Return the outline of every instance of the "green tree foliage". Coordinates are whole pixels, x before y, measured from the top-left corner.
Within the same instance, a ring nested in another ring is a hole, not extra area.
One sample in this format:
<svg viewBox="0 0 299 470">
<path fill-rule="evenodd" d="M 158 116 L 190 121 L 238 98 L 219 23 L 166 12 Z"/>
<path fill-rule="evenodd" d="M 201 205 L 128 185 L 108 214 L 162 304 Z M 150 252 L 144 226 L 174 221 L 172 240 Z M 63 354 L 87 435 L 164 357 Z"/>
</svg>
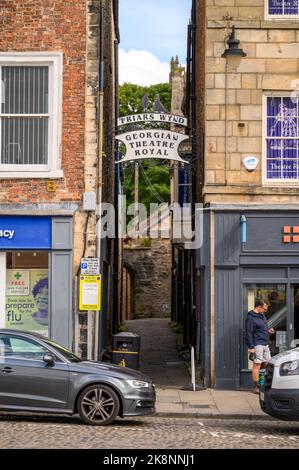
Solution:
<svg viewBox="0 0 299 470">
<path fill-rule="evenodd" d="M 149 214 L 150 203 L 156 203 L 169 202 L 170 193 L 169 180 L 169 166 L 167 161 L 160 162 L 155 160 L 141 160 L 139 164 L 139 202 L 145 205 Z M 127 206 L 134 203 L 134 171 L 135 167 L 134 162 L 128 162 L 124 170 L 125 180 L 124 182 L 125 186 L 125 194 L 127 198 Z"/>
<path fill-rule="evenodd" d="M 149 160 L 140 160 L 139 169 L 139 202 L 145 205 L 149 214 L 150 203 L 154 203 L 169 202 L 170 194 L 169 160 L 162 160 L 153 159 Z M 145 87 L 128 83 L 124 83 L 120 88 L 120 116 L 124 116 L 143 112 L 142 99 L 147 93 L 149 101 L 148 111 L 151 111 L 154 101 L 158 94 L 161 102 L 166 109 L 170 111 L 171 105 L 171 87 L 168 83 L 153 85 L 149 87 Z M 127 162 L 124 167 L 124 180 L 125 194 L 127 198 L 127 206 L 134 202 L 134 172 L 135 162 Z M 157 126 L 153 122 L 150 127 L 163 127 L 165 125 L 157 123 Z"/>
<path fill-rule="evenodd" d="M 160 100 L 166 109 L 170 111 L 171 105 L 171 87 L 169 83 L 158 84 L 147 87 L 136 85 L 129 83 L 125 83 L 120 86 L 120 91 L 119 95 L 120 105 L 119 112 L 121 117 L 132 114 L 143 112 L 142 103 L 142 99 L 145 94 L 148 94 L 149 102 L 149 110 L 151 110 L 152 106 L 157 95 L 160 95 Z"/>
</svg>

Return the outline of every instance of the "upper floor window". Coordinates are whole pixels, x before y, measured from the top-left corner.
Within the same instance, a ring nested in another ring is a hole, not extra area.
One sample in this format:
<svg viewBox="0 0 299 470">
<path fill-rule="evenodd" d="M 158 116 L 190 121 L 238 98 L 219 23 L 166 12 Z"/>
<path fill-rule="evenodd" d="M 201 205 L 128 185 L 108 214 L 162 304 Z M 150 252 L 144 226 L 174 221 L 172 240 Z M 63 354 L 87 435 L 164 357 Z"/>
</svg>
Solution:
<svg viewBox="0 0 299 470">
<path fill-rule="evenodd" d="M 0 177 L 35 176 L 61 176 L 59 152 L 60 152 L 61 98 L 61 53 L 55 53 L 12 53 L 0 53 L 0 141 Z"/>
<path fill-rule="evenodd" d="M 266 18 L 271 19 L 299 19 L 298 0 L 267 0 L 266 5 L 267 10 L 266 11 Z"/>
<path fill-rule="evenodd" d="M 265 96 L 265 107 L 266 109 L 264 127 L 265 133 L 264 145 L 265 161 L 265 169 L 266 181 L 270 182 L 293 181 L 299 182 L 299 154 L 298 150 L 299 146 L 299 108 L 298 97 L 286 96 Z"/>
</svg>

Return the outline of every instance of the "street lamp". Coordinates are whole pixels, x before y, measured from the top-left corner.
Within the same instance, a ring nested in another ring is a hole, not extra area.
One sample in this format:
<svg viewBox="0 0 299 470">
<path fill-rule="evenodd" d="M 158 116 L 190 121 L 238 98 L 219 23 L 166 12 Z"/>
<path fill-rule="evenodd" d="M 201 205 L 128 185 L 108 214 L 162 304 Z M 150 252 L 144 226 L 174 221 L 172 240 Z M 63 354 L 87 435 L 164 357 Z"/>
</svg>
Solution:
<svg viewBox="0 0 299 470">
<path fill-rule="evenodd" d="M 223 58 L 238 57 L 246 57 L 247 54 L 242 50 L 244 49 L 239 48 L 240 41 L 235 37 L 235 26 L 233 25 L 232 27 L 232 31 L 228 38 L 227 42 L 228 46 L 228 49 L 225 49 L 225 50 L 221 57 Z"/>
<path fill-rule="evenodd" d="M 230 69 L 235 70 L 236 70 L 239 65 L 242 58 L 242 57 L 246 57 L 247 55 L 243 50 L 243 49 L 239 47 L 240 42 L 235 36 L 235 27 L 233 24 L 232 29 L 227 41 L 228 47 L 223 53 L 221 57 L 226 59 Z"/>
<path fill-rule="evenodd" d="M 228 37 L 227 42 L 228 48 L 222 53 L 221 57 L 226 59 L 225 66 L 225 185 L 227 185 L 228 154 L 227 145 L 227 137 L 228 105 L 228 72 L 236 72 L 239 65 L 243 57 L 245 57 L 248 55 L 239 46 L 240 42 L 235 36 L 235 27 L 233 24 L 231 33 Z"/>
</svg>

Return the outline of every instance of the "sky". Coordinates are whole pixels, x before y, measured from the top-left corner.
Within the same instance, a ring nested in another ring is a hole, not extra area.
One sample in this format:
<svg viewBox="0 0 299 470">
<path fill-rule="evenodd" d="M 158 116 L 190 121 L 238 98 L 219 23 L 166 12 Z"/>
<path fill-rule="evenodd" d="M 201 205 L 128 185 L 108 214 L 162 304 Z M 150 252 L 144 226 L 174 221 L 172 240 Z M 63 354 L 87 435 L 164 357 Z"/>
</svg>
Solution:
<svg viewBox="0 0 299 470">
<path fill-rule="evenodd" d="M 128 82 L 148 86 L 152 84 L 167 82 L 169 78 L 169 63 L 172 56 L 178 55 L 181 64 L 186 64 L 187 34 L 187 26 L 189 22 L 191 7 L 191 0 L 119 0 L 120 6 L 120 33 L 121 39 L 119 53 L 120 83 Z"/>
</svg>

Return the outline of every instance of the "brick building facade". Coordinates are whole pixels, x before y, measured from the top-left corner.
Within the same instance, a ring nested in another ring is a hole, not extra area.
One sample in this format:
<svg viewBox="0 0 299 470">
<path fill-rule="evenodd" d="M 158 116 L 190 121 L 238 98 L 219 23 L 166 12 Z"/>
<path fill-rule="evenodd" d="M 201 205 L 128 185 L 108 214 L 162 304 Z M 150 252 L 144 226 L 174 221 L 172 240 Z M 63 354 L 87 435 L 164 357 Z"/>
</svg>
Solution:
<svg viewBox="0 0 299 470">
<path fill-rule="evenodd" d="M 48 322 L 42 327 L 51 337 L 89 357 L 98 357 L 108 340 L 111 328 L 106 315 L 112 304 L 112 295 L 105 295 L 112 278 L 113 250 L 106 244 L 101 251 L 101 262 L 106 264 L 103 280 L 104 300 L 104 311 L 99 322 L 95 313 L 77 312 L 77 279 L 81 256 L 97 256 L 99 251 L 96 239 L 96 207 L 87 208 L 82 204 L 85 191 L 98 203 L 105 197 L 108 202 L 114 200 L 114 130 L 117 75 L 118 2 L 94 0 L 47 1 L 17 0 L 13 2 L 1 1 L 0 67 L 1 71 L 1 105 L 0 218 L 1 226 L 17 223 L 20 231 L 30 222 L 32 233 L 45 223 L 43 230 L 48 241 L 44 244 L 38 238 L 27 246 L 23 240 L 0 240 L 1 259 L 0 274 L 5 286 L 17 270 L 23 269 L 22 275 L 28 278 L 27 295 L 31 295 L 33 278 L 39 274 L 47 279 L 48 295 Z M 22 323 L 9 323 L 4 314 L 0 325 L 26 329 L 30 310 L 21 312 Z M 13 291 L 1 288 L 0 303 L 4 308 L 13 304 Z M 101 74 L 104 79 L 104 88 L 100 89 Z"/>
</svg>

